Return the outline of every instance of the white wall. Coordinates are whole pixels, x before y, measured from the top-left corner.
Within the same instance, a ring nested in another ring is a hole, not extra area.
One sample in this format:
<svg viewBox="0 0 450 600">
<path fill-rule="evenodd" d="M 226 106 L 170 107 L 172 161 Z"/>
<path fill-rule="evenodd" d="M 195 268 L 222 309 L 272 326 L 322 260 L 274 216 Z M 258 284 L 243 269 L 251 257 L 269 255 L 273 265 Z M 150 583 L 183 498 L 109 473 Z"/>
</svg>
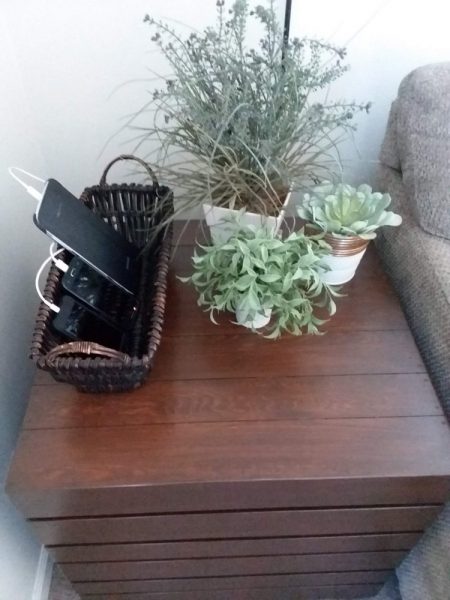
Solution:
<svg viewBox="0 0 450 600">
<path fill-rule="evenodd" d="M 6 165 L 11 161 L 26 163 L 31 168 L 41 172 L 44 167 L 42 156 L 36 143 L 32 116 L 26 103 L 18 65 L 15 59 L 9 27 L 0 11 L 0 37 L 2 44 L 0 55 L 0 71 L 3 83 L 0 98 L 0 130 L 1 134 L 0 153 L 0 271 L 1 293 L 0 328 L 0 483 L 0 600 L 30 600 L 39 552 L 39 546 L 30 533 L 22 518 L 14 509 L 2 490 L 11 454 L 25 408 L 26 399 L 33 371 L 26 356 L 36 303 L 31 284 L 36 258 L 42 254 L 42 239 L 31 223 L 32 203 L 20 193 L 6 173 Z"/>
<path fill-rule="evenodd" d="M 95 0 L 76 0 L 61 2 L 57 0 L 3 0 L 2 10 L 11 30 L 14 34 L 14 43 L 21 72 L 24 78 L 28 102 L 32 109 L 38 145 L 42 150 L 49 174 L 61 181 L 75 193 L 79 193 L 85 185 L 97 182 L 108 159 L 133 148 L 134 144 L 126 142 L 135 134 L 129 131 L 115 137 L 102 153 L 107 139 L 124 125 L 126 116 L 139 110 L 149 99 L 147 91 L 154 86 L 153 82 L 147 83 L 139 80 L 153 77 L 149 70 L 168 75 L 167 69 L 150 39 L 150 27 L 142 21 L 146 13 L 163 19 L 169 18 L 200 30 L 214 22 L 216 14 L 216 0 L 196 0 L 188 3 L 183 0 Z M 284 0 L 277 0 L 281 17 L 284 7 Z M 116 179 L 122 171 L 119 167 L 111 176 Z M 174 26 L 183 32 L 183 27 L 174 22 Z M 131 80 L 139 81 L 123 85 Z"/>
<path fill-rule="evenodd" d="M 359 130 L 356 136 L 356 143 L 360 157 L 351 144 L 345 146 L 344 156 L 348 178 L 359 181 L 371 180 L 385 128 L 391 102 L 395 99 L 399 83 L 403 77 L 416 67 L 429 63 L 450 60 L 450 38 L 448 34 L 449 12 L 448 4 L 442 0 L 338 0 L 316 0 L 309 2 L 302 0 L 293 0 L 291 36 L 308 35 L 332 41 L 338 45 L 347 45 L 348 59 L 351 69 L 331 90 L 330 98 L 343 98 L 365 102 L 372 101 L 373 107 L 369 115 L 362 115 L 359 121 Z"/>
</svg>

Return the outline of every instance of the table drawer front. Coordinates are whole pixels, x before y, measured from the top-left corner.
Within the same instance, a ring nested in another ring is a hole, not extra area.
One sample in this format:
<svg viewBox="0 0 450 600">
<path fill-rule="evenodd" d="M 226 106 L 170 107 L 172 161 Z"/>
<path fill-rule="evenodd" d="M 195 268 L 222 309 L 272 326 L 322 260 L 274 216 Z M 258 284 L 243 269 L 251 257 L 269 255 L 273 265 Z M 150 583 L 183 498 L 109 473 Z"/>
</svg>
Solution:
<svg viewBox="0 0 450 600">
<path fill-rule="evenodd" d="M 46 545 L 160 541 L 260 537 L 303 536 L 391 532 L 414 532 L 423 530 L 443 507 L 433 506 L 342 509 L 240 512 L 162 515 L 104 518 L 37 520 L 31 521 L 41 541 Z"/>
<path fill-rule="evenodd" d="M 144 561 L 89 563 L 72 563 L 63 565 L 64 572 L 71 581 L 98 581 L 107 580 L 112 576 L 117 579 L 155 579 L 193 577 L 216 577 L 242 575 L 252 575 L 276 573 L 301 573 L 382 569 L 388 569 L 397 565 L 404 557 L 405 551 L 326 554 L 314 554 L 295 556 L 279 556 L 224 558 L 188 559 L 169 561 Z"/>
<path fill-rule="evenodd" d="M 354 477 L 350 479 L 314 479 L 282 480 L 200 484 L 196 483 L 184 484 L 140 486 L 129 486 L 76 489 L 72 488 L 40 490 L 25 490 L 12 487 L 11 476 L 8 493 L 28 519 L 45 519 L 93 516 L 145 514 L 149 512 L 156 513 L 202 512 L 206 511 L 247 510 L 259 511 L 269 509 L 284 510 L 294 508 L 332 508 L 338 506 L 399 506 L 443 504 L 450 496 L 450 477 L 425 476 L 421 477 L 384 478 L 372 477 Z M 39 454 L 39 445 L 33 444 L 33 452 Z"/>
<path fill-rule="evenodd" d="M 355 584 L 355 585 L 302 587 L 243 590 L 233 590 L 233 600 L 312 600 L 327 599 L 331 597 L 335 597 L 345 600 L 371 596 L 381 588 L 380 584 Z M 177 593 L 168 593 L 108 594 L 92 595 L 86 596 L 86 600 L 230 600 L 230 590 L 219 590 L 215 591 L 189 591 Z"/>
<path fill-rule="evenodd" d="M 72 584 L 75 590 L 81 594 L 127 594 L 196 591 L 202 591 L 222 589 L 237 590 L 247 590 L 268 588 L 330 586 L 364 584 L 382 584 L 391 572 L 387 570 L 359 571 L 272 575 L 258 575 L 236 576 L 216 578 L 187 578 L 179 579 L 103 581 L 99 582 L 94 581 L 76 582 Z"/>
<path fill-rule="evenodd" d="M 56 561 L 64 563 L 79 562 L 88 562 L 177 559 L 188 558 L 206 558 L 230 556 L 253 556 L 297 554 L 380 551 L 385 550 L 408 550 L 420 539 L 421 533 L 373 534 L 346 536 L 293 537 L 261 539 L 207 540 L 201 541 L 112 544 L 97 544 L 76 546 L 58 546 L 49 548 Z"/>
</svg>

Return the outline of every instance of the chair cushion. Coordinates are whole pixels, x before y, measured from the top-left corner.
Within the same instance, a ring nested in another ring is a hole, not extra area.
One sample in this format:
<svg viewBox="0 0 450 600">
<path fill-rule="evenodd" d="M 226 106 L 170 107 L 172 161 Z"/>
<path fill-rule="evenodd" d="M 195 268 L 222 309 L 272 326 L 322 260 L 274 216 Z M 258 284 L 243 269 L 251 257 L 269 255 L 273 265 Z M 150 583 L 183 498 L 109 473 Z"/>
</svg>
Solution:
<svg viewBox="0 0 450 600">
<path fill-rule="evenodd" d="M 419 68 L 408 75 L 401 83 L 397 100 L 395 104 L 395 113 L 392 117 L 396 122 L 391 124 L 396 136 L 396 149 L 406 191 L 412 207 L 415 218 L 424 230 L 432 234 L 450 239 L 450 63 L 440 63 Z M 392 162 L 387 165 L 395 168 Z"/>
<path fill-rule="evenodd" d="M 377 183 L 380 190 L 391 193 L 393 209 L 403 215 L 403 224 L 397 228 L 383 228 L 377 237 L 376 243 L 385 267 L 390 276 L 402 302 L 409 324 L 447 416 L 450 420 L 450 287 L 450 240 L 427 233 L 415 222 L 400 174 L 391 168 L 383 166 L 380 170 Z"/>
</svg>

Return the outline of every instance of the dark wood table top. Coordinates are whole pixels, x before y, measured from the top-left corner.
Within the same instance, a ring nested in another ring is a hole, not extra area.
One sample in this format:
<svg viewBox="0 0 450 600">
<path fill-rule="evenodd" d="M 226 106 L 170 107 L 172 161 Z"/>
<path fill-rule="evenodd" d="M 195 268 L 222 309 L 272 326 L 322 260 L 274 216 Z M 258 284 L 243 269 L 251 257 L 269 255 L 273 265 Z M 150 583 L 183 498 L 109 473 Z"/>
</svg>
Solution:
<svg viewBox="0 0 450 600">
<path fill-rule="evenodd" d="M 285 337 L 277 341 L 266 340 L 230 323 L 226 316 L 216 327 L 196 304 L 195 290 L 177 280 L 175 274 L 189 273 L 192 247 L 180 245 L 172 264 L 164 335 L 149 381 L 140 389 L 129 393 L 93 395 L 79 393 L 72 387 L 54 382 L 46 373 L 38 372 L 8 483 L 9 493 L 29 518 L 102 515 L 162 513 L 189 511 L 313 508 L 343 506 L 400 506 L 393 518 L 401 522 L 401 505 L 442 504 L 448 492 L 450 477 L 450 438 L 447 423 L 397 299 L 371 246 L 354 280 L 345 287 L 346 297 L 340 299 L 336 316 L 327 324 L 325 336 Z"/>
</svg>

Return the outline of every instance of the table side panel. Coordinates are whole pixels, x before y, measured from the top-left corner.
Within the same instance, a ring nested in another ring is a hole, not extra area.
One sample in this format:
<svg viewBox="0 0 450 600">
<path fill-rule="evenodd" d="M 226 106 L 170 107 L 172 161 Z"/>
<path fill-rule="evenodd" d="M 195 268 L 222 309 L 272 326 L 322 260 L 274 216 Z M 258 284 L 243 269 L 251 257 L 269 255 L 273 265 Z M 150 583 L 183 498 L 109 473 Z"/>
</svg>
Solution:
<svg viewBox="0 0 450 600">
<path fill-rule="evenodd" d="M 331 597 L 337 597 L 343 600 L 370 596 L 378 592 L 381 586 L 377 584 L 357 584 L 351 585 L 283 588 L 243 590 L 233 590 L 233 600 L 312 600 L 327 599 Z M 214 591 L 192 591 L 176 593 L 172 592 L 168 593 L 95 595 L 90 596 L 85 600 L 230 600 L 230 590 L 222 590 Z"/>
<path fill-rule="evenodd" d="M 421 532 L 414 533 L 394 533 L 339 536 L 296 537 L 219 540 L 140 543 L 55 546 L 47 547 L 54 558 L 61 563 L 150 560 L 167 560 L 222 557 L 270 556 L 296 554 L 369 552 L 403 550 L 408 550 L 421 538 Z"/>
<path fill-rule="evenodd" d="M 249 482 L 241 481 L 227 482 L 154 485 L 69 489 L 60 488 L 35 491 L 10 487 L 9 494 L 24 514 L 31 518 L 54 518 L 137 514 L 154 513 L 173 513 L 191 511 L 249 510 L 317 507 L 349 506 L 443 504 L 450 495 L 450 478 L 440 476 L 405 477 L 394 477 L 305 479 L 299 480 L 264 480 Z"/>
<path fill-rule="evenodd" d="M 404 558 L 406 551 L 385 551 L 383 552 L 351 553 L 333 553 L 293 556 L 282 555 L 278 556 L 256 557 L 189 559 L 170 561 L 163 560 L 91 563 L 75 563 L 63 565 L 63 570 L 71 581 L 102 581 L 110 579 L 124 580 L 151 579 L 166 579 L 190 577 L 215 577 L 245 575 L 268 575 L 272 573 L 314 573 L 336 571 L 380 570 L 392 568 Z"/>
<path fill-rule="evenodd" d="M 232 487 L 247 481 L 248 487 L 266 480 L 271 497 L 277 497 L 278 481 L 329 480 L 332 493 L 334 480 L 342 480 L 341 489 L 358 487 L 361 479 L 377 478 L 381 484 L 384 479 L 434 477 L 438 483 L 440 475 L 445 489 L 449 482 L 450 438 L 445 420 L 439 416 L 418 418 L 336 419 L 201 423 L 108 428 L 23 431 L 9 479 L 9 493 L 20 503 L 30 495 L 48 492 L 48 496 L 70 495 L 78 490 L 89 489 L 120 494 L 120 488 L 127 488 L 126 493 L 139 495 L 150 482 L 155 486 L 186 484 L 221 483 L 225 492 L 233 493 Z M 339 497 L 332 497 L 331 502 L 338 507 L 343 503 Z M 101 510 L 106 514 L 112 512 L 108 502 Z M 132 510 L 123 505 L 120 514 Z M 190 510 L 201 510 L 192 502 Z M 430 498 L 436 495 L 436 490 L 430 489 Z M 410 495 L 405 485 L 406 503 Z M 130 491 L 131 486 L 140 486 Z"/>
<path fill-rule="evenodd" d="M 169 515 L 102 518 L 35 520 L 30 521 L 40 540 L 46 545 L 164 541 L 264 537 L 332 535 L 366 533 L 395 532 L 413 532 L 423 530 L 440 511 L 442 506 L 426 506 L 301 510 L 279 511 L 272 510 L 262 511 L 176 514 Z"/>
<path fill-rule="evenodd" d="M 361 571 L 293 574 L 273 575 L 250 575 L 230 577 L 212 578 L 206 577 L 198 578 L 140 580 L 89 582 L 73 582 L 73 588 L 81 594 L 114 594 L 153 592 L 173 592 L 214 590 L 218 588 L 232 590 L 273 588 L 292 587 L 331 586 L 376 583 L 380 584 L 385 581 L 391 571 L 385 570 Z"/>
</svg>

